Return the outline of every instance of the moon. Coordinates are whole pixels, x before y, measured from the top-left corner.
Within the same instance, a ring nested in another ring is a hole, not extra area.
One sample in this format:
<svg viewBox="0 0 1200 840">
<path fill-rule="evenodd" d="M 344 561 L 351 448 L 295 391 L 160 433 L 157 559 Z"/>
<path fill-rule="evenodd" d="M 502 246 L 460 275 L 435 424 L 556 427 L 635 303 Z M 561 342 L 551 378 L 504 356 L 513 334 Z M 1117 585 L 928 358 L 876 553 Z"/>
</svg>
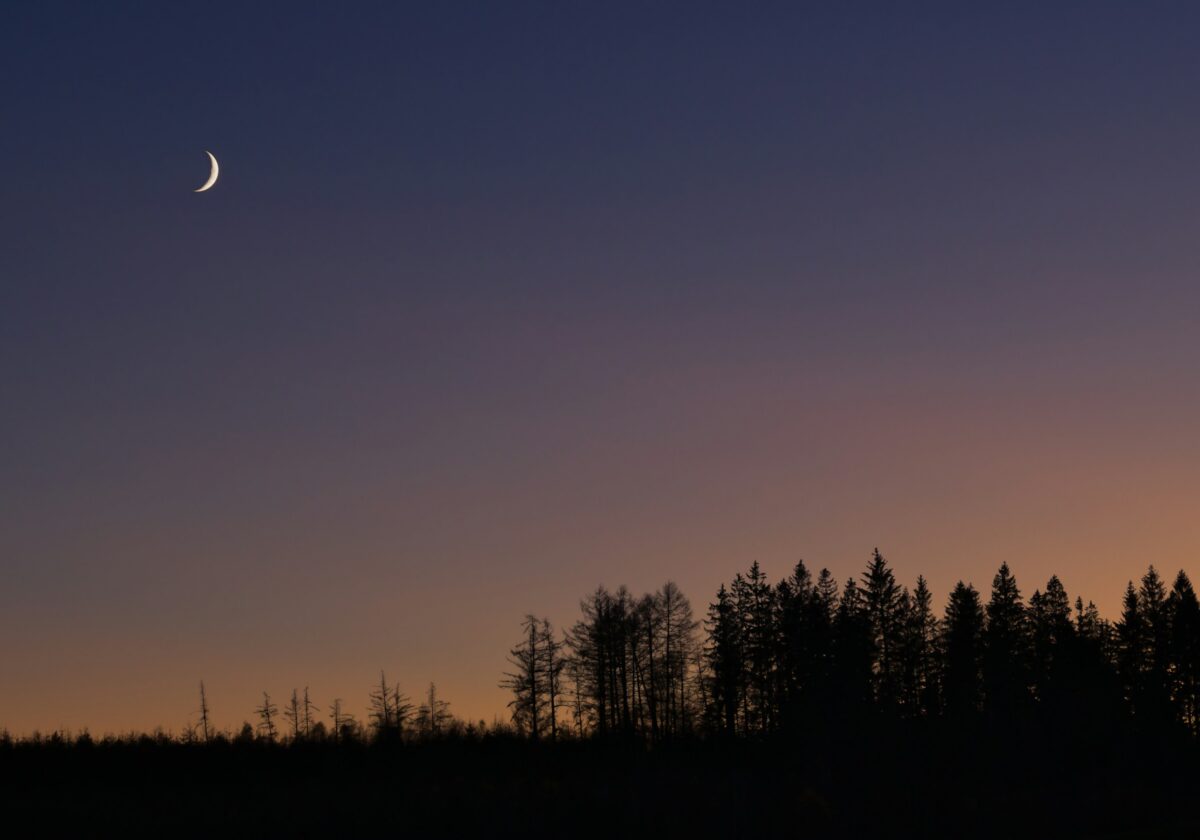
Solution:
<svg viewBox="0 0 1200 840">
<path fill-rule="evenodd" d="M 211 170 L 207 181 L 200 188 L 193 191 L 199 193 L 209 190 L 217 181 L 219 173 L 219 166 L 216 158 L 212 153 L 205 151 L 211 162 Z"/>
</svg>

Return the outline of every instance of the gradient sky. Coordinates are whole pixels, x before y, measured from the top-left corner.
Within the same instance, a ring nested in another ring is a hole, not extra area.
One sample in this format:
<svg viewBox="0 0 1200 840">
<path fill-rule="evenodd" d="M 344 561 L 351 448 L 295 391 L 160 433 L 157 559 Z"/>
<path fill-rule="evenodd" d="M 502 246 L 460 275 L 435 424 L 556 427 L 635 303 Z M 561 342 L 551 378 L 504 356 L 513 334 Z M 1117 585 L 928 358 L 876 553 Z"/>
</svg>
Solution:
<svg viewBox="0 0 1200 840">
<path fill-rule="evenodd" d="M 1125 582 L 1150 564 L 1197 574 L 1200 425 L 1200 6 L 1091 3 L 917 4 L 567 4 L 218 4 L 4 2 L 0 15 L 0 441 L 0 725 L 17 732 L 89 725 L 94 732 L 184 724 L 204 678 L 220 726 L 240 726 L 264 688 L 278 697 L 307 684 L 322 705 L 339 696 L 359 712 L 380 667 L 414 695 L 433 679 L 458 715 L 492 719 L 508 699 L 496 685 L 525 611 L 573 622 L 578 599 L 600 583 L 642 591 L 676 579 L 701 614 L 717 585 L 757 559 L 775 580 L 799 558 L 845 578 L 879 546 L 906 584 L 925 573 L 940 605 L 960 576 L 986 590 L 1000 561 L 1010 562 L 1026 596 L 1053 574 L 1114 617 Z M 222 161 L 221 181 L 202 196 L 207 148 Z"/>
</svg>

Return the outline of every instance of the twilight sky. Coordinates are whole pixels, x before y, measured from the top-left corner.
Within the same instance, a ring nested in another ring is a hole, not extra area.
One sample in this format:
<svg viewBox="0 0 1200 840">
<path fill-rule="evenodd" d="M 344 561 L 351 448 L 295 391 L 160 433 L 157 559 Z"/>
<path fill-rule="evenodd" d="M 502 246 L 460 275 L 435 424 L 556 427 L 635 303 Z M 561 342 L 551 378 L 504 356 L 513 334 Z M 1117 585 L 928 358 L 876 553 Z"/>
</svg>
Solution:
<svg viewBox="0 0 1200 840">
<path fill-rule="evenodd" d="M 1027 596 L 1052 573 L 1114 617 L 1125 582 L 1150 564 L 1198 575 L 1200 416 L 1200 6 L 1091 2 L 1044 4 L 755 4 L 478 3 L 218 4 L 4 2 L 0 7 L 0 154 L 6 162 L 0 218 L 0 727 L 108 731 L 185 723 L 202 677 L 222 727 L 250 718 L 258 693 L 307 686 L 322 705 L 339 696 L 359 712 L 380 667 L 414 696 L 432 679 L 458 715 L 492 719 L 508 699 L 496 685 L 527 610 L 570 624 L 579 598 L 600 583 L 643 591 L 675 578 L 701 614 L 717 585 L 757 558 L 775 580 L 800 557 L 841 577 L 860 572 L 877 544 L 907 585 L 924 572 L 940 607 L 958 577 L 984 588 L 1007 559 Z M 201 196 L 209 149 L 222 161 L 221 181 Z"/>
</svg>

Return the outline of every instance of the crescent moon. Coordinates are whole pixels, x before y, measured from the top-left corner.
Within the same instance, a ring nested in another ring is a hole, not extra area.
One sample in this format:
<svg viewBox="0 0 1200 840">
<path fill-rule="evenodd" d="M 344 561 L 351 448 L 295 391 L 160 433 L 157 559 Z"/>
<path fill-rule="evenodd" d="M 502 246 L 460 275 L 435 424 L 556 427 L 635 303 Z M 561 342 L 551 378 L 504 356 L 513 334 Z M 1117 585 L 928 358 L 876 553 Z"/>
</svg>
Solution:
<svg viewBox="0 0 1200 840">
<path fill-rule="evenodd" d="M 205 151 L 211 162 L 211 170 L 208 179 L 203 186 L 193 192 L 201 193 L 208 190 L 214 185 L 218 178 L 219 172 L 219 166 L 216 158 L 212 153 Z"/>
</svg>

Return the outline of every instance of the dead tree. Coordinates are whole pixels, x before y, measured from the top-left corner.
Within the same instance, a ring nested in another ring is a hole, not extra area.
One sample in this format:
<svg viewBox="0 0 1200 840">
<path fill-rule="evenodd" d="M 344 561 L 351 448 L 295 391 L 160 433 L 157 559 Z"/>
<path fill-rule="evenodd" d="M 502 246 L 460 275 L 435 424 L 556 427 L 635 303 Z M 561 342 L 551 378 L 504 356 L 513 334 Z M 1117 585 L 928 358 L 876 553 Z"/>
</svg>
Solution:
<svg viewBox="0 0 1200 840">
<path fill-rule="evenodd" d="M 202 736 L 205 743 L 209 742 L 211 734 L 210 716 L 209 707 L 207 702 L 205 686 L 202 680 L 199 687 L 200 699 L 200 723 Z"/>
<path fill-rule="evenodd" d="M 266 739 L 272 742 L 276 740 L 277 732 L 277 728 L 275 722 L 278 712 L 277 706 L 272 703 L 268 693 L 263 691 L 263 704 L 255 710 L 259 718 L 259 731 L 265 735 Z"/>
<path fill-rule="evenodd" d="M 536 617 L 529 613 L 522 623 L 524 641 L 510 651 L 509 663 L 516 669 L 511 672 L 506 672 L 499 686 L 513 691 L 513 700 L 509 702 L 513 722 L 519 732 L 526 733 L 533 740 L 538 740 L 543 724 L 543 717 L 546 705 L 546 693 L 543 681 L 544 655 L 542 651 L 542 636 L 540 623 Z"/>
<path fill-rule="evenodd" d="M 378 735 L 391 730 L 394 724 L 394 717 L 392 711 L 392 691 L 386 681 L 385 673 L 381 669 L 379 686 L 370 693 L 369 698 L 370 703 L 369 718 Z"/>
<path fill-rule="evenodd" d="M 553 628 L 548 619 L 542 618 L 540 633 L 540 649 L 542 680 L 546 693 L 546 714 L 551 740 L 556 742 L 558 729 L 558 710 L 565 705 L 563 698 L 562 676 L 568 660 L 564 655 L 564 643 L 555 639 Z"/>
<path fill-rule="evenodd" d="M 395 722 L 395 726 L 397 734 L 402 734 L 405 724 L 412 715 L 414 707 L 408 696 L 402 693 L 398 684 L 393 685 L 392 706 Z"/>
<path fill-rule="evenodd" d="M 303 701 L 303 730 L 305 738 L 312 737 L 313 717 L 313 713 L 317 708 L 316 704 L 312 703 L 310 699 L 307 685 L 304 690 Z"/>
<path fill-rule="evenodd" d="M 417 727 L 426 737 L 435 738 L 441 734 L 443 727 L 450 719 L 449 708 L 450 704 L 446 701 L 438 699 L 435 684 L 431 681 L 426 696 L 425 701 L 418 710 L 417 717 Z"/>
<path fill-rule="evenodd" d="M 292 741 L 298 740 L 300 736 L 304 713 L 301 707 L 297 690 L 293 689 L 291 698 L 284 710 L 284 715 L 291 726 Z"/>
<path fill-rule="evenodd" d="M 388 686 L 385 675 L 381 670 L 378 687 L 370 693 L 370 718 L 378 739 L 400 738 L 406 720 L 411 715 L 413 707 L 408 697 L 401 692 L 398 685 Z"/>
<path fill-rule="evenodd" d="M 345 712 L 342 707 L 342 699 L 336 698 L 330 708 L 330 713 L 333 726 L 333 737 L 335 743 L 341 743 L 348 735 L 353 736 L 355 725 L 353 716 Z"/>
</svg>

